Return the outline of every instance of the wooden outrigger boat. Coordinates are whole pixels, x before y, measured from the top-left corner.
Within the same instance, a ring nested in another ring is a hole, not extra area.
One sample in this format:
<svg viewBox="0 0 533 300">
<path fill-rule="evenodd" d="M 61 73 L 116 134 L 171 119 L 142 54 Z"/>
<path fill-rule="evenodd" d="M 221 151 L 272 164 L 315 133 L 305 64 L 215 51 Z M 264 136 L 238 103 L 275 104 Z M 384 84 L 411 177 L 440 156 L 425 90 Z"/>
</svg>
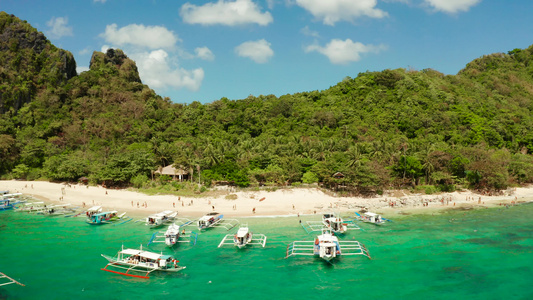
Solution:
<svg viewBox="0 0 533 300">
<path fill-rule="evenodd" d="M 48 216 L 53 216 L 62 215 L 75 212 L 75 210 L 76 209 L 68 207 L 72 204 L 62 204 L 58 205 L 53 205 L 46 207 L 46 206 L 41 210 L 37 211 L 38 214 L 42 214 Z"/>
<path fill-rule="evenodd" d="M 91 225 L 100 225 L 113 223 L 126 219 L 126 212 L 120 214 L 119 215 L 117 211 L 107 211 L 109 212 L 105 212 L 95 213 L 86 218 L 86 222 Z"/>
<path fill-rule="evenodd" d="M 387 221 L 391 221 L 389 220 L 384 218 L 380 215 L 372 212 L 364 212 L 362 215 L 356 212 L 355 213 L 358 219 L 364 222 L 379 225 L 383 224 Z"/>
<path fill-rule="evenodd" d="M 263 234 L 253 234 L 249 229 L 247 225 L 243 224 L 238 230 L 235 234 L 229 234 L 224 237 L 218 246 L 219 248 L 226 245 L 233 245 L 239 248 L 243 248 L 249 245 L 260 245 L 265 248 L 267 237 Z"/>
<path fill-rule="evenodd" d="M 172 255 L 165 255 L 143 250 L 141 245 L 141 249 L 123 249 L 114 257 L 103 254 L 101 255 L 110 262 L 103 268 L 101 270 L 127 276 L 139 278 L 144 278 L 148 279 L 150 274 L 155 271 L 168 272 L 177 272 L 187 268 L 184 266 L 178 266 L 178 261 Z"/>
<path fill-rule="evenodd" d="M 25 286 L 25 285 L 12 278 L 5 274 L 1 272 L 0 273 L 0 286 L 2 286 L 12 284 L 17 284 L 21 286 Z"/>
<path fill-rule="evenodd" d="M 0 195 L 0 211 L 5 210 L 13 209 L 17 204 L 25 202 L 19 199 L 22 195 L 22 193 L 17 193 L 11 194 L 5 193 L 7 194 Z"/>
<path fill-rule="evenodd" d="M 151 227 L 152 228 L 156 228 L 161 226 L 167 223 L 173 222 L 178 213 L 168 210 L 167 210 L 151 215 L 146 218 L 146 225 Z"/>
<path fill-rule="evenodd" d="M 19 212 L 29 212 L 27 213 L 36 212 L 42 210 L 46 207 L 45 206 L 44 202 L 28 202 L 30 203 L 25 203 L 17 208 L 14 209 Z"/>
<path fill-rule="evenodd" d="M 296 255 L 300 255 L 317 256 L 324 260 L 329 262 L 339 256 L 362 255 L 371 259 L 369 252 L 363 244 L 357 241 L 339 241 L 337 237 L 329 229 L 324 229 L 321 235 L 317 236 L 314 241 L 295 241 L 287 246 L 286 254 L 286 258 Z"/>
<path fill-rule="evenodd" d="M 355 230 L 361 228 L 351 221 L 346 221 L 341 217 L 337 214 L 328 212 L 329 213 L 324 213 L 322 217 L 322 221 L 306 221 L 307 227 L 302 224 L 302 227 L 309 233 L 312 231 L 321 231 L 325 229 L 328 229 L 335 233 L 342 234 L 346 233 L 349 230 Z"/>
<path fill-rule="evenodd" d="M 199 231 L 214 227 L 223 227 L 229 230 L 239 224 L 239 221 L 234 219 L 222 219 L 225 217 L 221 214 L 216 212 L 212 212 L 202 216 L 199 220 L 198 218 L 197 224 Z"/>
<path fill-rule="evenodd" d="M 180 228 L 187 225 L 182 226 L 172 223 L 165 232 L 159 231 L 153 234 L 148 244 L 149 245 L 153 243 L 165 243 L 167 247 L 172 247 L 180 243 L 191 243 L 195 246 L 197 239 L 197 233 L 190 231 L 186 231 Z"/>
</svg>

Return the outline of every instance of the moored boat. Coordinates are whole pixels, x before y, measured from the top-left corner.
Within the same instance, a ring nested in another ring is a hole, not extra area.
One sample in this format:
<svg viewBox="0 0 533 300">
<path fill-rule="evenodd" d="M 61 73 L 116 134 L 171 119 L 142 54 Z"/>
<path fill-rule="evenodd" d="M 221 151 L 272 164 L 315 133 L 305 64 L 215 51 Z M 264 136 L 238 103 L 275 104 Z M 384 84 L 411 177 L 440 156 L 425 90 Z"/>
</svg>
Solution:
<svg viewBox="0 0 533 300">
<path fill-rule="evenodd" d="M 329 262 L 339 256 L 356 255 L 362 255 L 370 258 L 369 252 L 363 244 L 357 241 L 339 241 L 338 237 L 329 229 L 323 229 L 322 234 L 318 235 L 314 241 L 295 241 L 287 246 L 286 258 L 295 255 L 302 255 L 317 256 L 322 259 Z"/>
<path fill-rule="evenodd" d="M 199 230 L 203 230 L 215 226 L 222 221 L 223 217 L 223 215 L 219 213 L 215 212 L 210 212 L 212 213 L 208 213 L 200 218 L 197 222 L 198 228 Z"/>
<path fill-rule="evenodd" d="M 167 210 L 151 215 L 149 215 L 146 219 L 146 225 L 151 227 L 152 228 L 160 227 L 166 223 L 168 223 L 173 222 L 178 213 L 168 210 Z"/>
<path fill-rule="evenodd" d="M 148 279 L 150 274 L 155 271 L 166 272 L 177 272 L 187 268 L 184 266 L 178 266 L 178 261 L 172 256 L 143 250 L 141 245 L 141 249 L 122 248 L 115 257 L 113 257 L 103 254 L 101 255 L 110 262 L 103 268 L 101 270 L 127 276 Z"/>
<path fill-rule="evenodd" d="M 100 225 L 112 223 L 122 220 L 123 220 L 126 214 L 125 212 L 119 215 L 117 211 L 107 211 L 109 212 L 105 212 L 97 213 L 93 214 L 89 217 L 86 220 L 87 223 L 93 225 Z"/>
<path fill-rule="evenodd" d="M 263 234 L 254 234 L 250 231 L 248 226 L 245 224 L 243 224 L 234 235 L 229 234 L 225 236 L 219 244 L 218 247 L 221 247 L 225 245 L 233 245 L 239 248 L 243 248 L 249 245 L 260 245 L 265 248 L 267 237 Z"/>
<path fill-rule="evenodd" d="M 344 233 L 348 230 L 348 226 L 341 217 L 333 213 L 324 213 L 322 219 L 323 224 L 327 227 L 325 228 L 330 228 L 332 232 L 340 233 Z"/>
<path fill-rule="evenodd" d="M 17 204 L 24 202 L 19 199 L 22 195 L 22 193 L 18 193 L 10 194 L 7 193 L 0 195 L 0 211 L 5 210 L 13 209 Z"/>
<path fill-rule="evenodd" d="M 364 212 L 362 215 L 356 212 L 355 213 L 358 219 L 364 222 L 379 225 L 384 224 L 388 220 L 384 218 L 380 215 L 376 213 L 370 212 Z"/>
</svg>

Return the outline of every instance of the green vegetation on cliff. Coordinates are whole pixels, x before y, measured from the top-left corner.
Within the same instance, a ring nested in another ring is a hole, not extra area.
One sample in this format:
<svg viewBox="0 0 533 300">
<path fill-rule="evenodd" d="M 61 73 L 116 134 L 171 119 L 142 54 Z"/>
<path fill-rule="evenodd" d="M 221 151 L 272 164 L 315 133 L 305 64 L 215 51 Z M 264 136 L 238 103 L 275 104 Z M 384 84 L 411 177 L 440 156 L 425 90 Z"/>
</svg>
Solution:
<svg viewBox="0 0 533 300">
<path fill-rule="evenodd" d="M 347 78 L 326 90 L 306 92 L 278 97 L 272 95 L 253 97 L 234 101 L 223 98 L 208 104 L 176 104 L 155 94 L 139 77 L 135 63 L 120 50 L 110 50 L 106 53 L 94 52 L 89 71 L 76 75 L 71 69 L 76 66 L 71 54 L 52 46 L 43 35 L 15 17 L 0 12 L 0 109 L 0 173 L 7 177 L 74 181 L 84 175 L 94 182 L 143 185 L 157 167 L 171 164 L 188 170 L 191 179 L 208 185 L 214 181 L 229 181 L 241 186 L 264 184 L 280 185 L 306 183 L 319 183 L 328 188 L 338 188 L 357 193 L 373 193 L 392 187 L 414 187 L 422 189 L 452 190 L 458 185 L 482 189 L 504 189 L 513 184 L 533 183 L 533 47 L 485 56 L 473 61 L 456 75 L 445 75 L 434 70 L 413 71 L 401 69 L 361 73 L 355 78 Z"/>
</svg>

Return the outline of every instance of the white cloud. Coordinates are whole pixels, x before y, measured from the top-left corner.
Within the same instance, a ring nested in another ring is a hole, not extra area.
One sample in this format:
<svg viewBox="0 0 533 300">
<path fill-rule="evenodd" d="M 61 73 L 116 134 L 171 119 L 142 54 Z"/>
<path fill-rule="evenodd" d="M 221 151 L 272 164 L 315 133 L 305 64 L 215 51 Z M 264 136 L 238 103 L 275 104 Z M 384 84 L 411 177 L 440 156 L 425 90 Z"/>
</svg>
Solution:
<svg viewBox="0 0 533 300">
<path fill-rule="evenodd" d="M 89 71 L 89 67 L 87 66 L 77 66 L 76 70 L 78 74 L 83 73 L 81 72 Z"/>
<path fill-rule="evenodd" d="M 469 10 L 473 6 L 481 2 L 481 0 L 423 0 L 428 4 L 434 8 L 435 10 L 453 14 L 461 11 L 465 12 Z"/>
<path fill-rule="evenodd" d="M 84 55 L 88 54 L 92 52 L 91 47 L 85 47 L 85 48 L 79 51 L 78 54 L 80 55 Z"/>
<path fill-rule="evenodd" d="M 350 39 L 342 40 L 337 39 L 333 39 L 324 47 L 317 45 L 311 45 L 305 48 L 305 52 L 311 52 L 315 51 L 320 53 L 324 55 L 329 59 L 331 63 L 336 64 L 347 64 L 351 62 L 355 62 L 361 60 L 361 53 L 376 53 L 387 48 L 383 45 L 376 46 L 372 45 L 365 45 L 359 42 L 354 42 Z"/>
<path fill-rule="evenodd" d="M 218 24 L 222 25 L 233 26 L 254 23 L 260 25 L 265 26 L 272 22 L 273 18 L 269 12 L 262 13 L 257 5 L 250 0 L 240 0 L 230 1 L 220 0 L 215 3 L 208 3 L 202 6 L 197 6 L 187 2 L 181 7 L 180 14 L 184 22 L 191 24 L 214 25 Z"/>
<path fill-rule="evenodd" d="M 204 60 L 211 61 L 213 61 L 215 57 L 214 55 L 210 49 L 206 47 L 199 47 L 195 49 L 196 56 Z"/>
<path fill-rule="evenodd" d="M 196 91 L 199 89 L 204 78 L 204 72 L 202 68 L 199 68 L 191 70 L 186 70 L 177 66 L 171 61 L 167 52 L 161 49 L 149 52 L 131 53 L 131 58 L 136 62 L 141 78 L 145 84 L 155 89 L 182 88 L 186 88 L 192 91 Z M 171 68 L 172 65 L 176 68 Z"/>
<path fill-rule="evenodd" d="M 58 17 L 57 18 L 53 17 L 51 17 L 53 18 L 46 23 L 46 24 L 49 28 L 48 32 L 47 33 L 51 38 L 58 39 L 64 36 L 72 36 L 73 32 L 72 27 L 68 26 L 67 27 L 68 22 L 68 18 Z"/>
<path fill-rule="evenodd" d="M 273 50 L 270 47 L 270 43 L 263 39 L 256 41 L 251 41 L 245 42 L 236 47 L 235 46 L 235 51 L 239 56 L 243 57 L 247 57 L 251 59 L 257 63 L 266 63 L 274 54 Z"/>
<path fill-rule="evenodd" d="M 319 33 L 316 31 L 314 31 L 310 30 L 308 26 L 306 26 L 300 30 L 301 33 L 307 36 L 315 37 L 316 38 L 320 37 Z"/>
<path fill-rule="evenodd" d="M 133 24 L 128 25 L 119 29 L 118 28 L 117 24 L 106 25 L 105 32 L 100 35 L 107 42 L 120 46 L 129 45 L 151 49 L 172 49 L 179 40 L 179 39 L 173 32 L 162 26 L 148 26 Z"/>
<path fill-rule="evenodd" d="M 296 4 L 309 11 L 312 15 L 321 20 L 327 25 L 333 25 L 337 22 L 342 21 L 352 21 L 357 18 L 364 16 L 374 18 L 382 18 L 388 15 L 386 12 L 376 8 L 377 0 L 296 0 Z"/>
<path fill-rule="evenodd" d="M 93 0 L 93 2 L 98 3 L 98 2 L 103 3 L 104 3 L 108 0 Z"/>
</svg>

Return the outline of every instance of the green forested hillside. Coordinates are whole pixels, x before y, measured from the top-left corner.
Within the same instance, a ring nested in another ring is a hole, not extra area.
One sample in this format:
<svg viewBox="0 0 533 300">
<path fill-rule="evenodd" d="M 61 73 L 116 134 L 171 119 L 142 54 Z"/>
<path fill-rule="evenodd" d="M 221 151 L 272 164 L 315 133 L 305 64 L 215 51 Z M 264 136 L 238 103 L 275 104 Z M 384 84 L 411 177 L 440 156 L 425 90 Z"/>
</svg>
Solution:
<svg viewBox="0 0 533 300">
<path fill-rule="evenodd" d="M 511 185 L 533 182 L 533 47 L 484 56 L 470 63 L 456 75 L 445 75 L 434 70 L 417 71 L 400 69 L 361 73 L 323 91 L 313 91 L 281 96 L 262 95 L 234 101 L 223 98 L 208 104 L 176 104 L 155 94 L 139 77 L 135 63 L 119 49 L 93 53 L 89 71 L 76 75 L 71 70 L 74 63 L 71 53 L 55 48 L 40 33 L 15 17 L 0 12 L 0 109 L 0 173 L 3 177 L 76 181 L 81 176 L 87 176 L 92 182 L 140 186 L 148 182 L 156 167 L 171 164 L 187 169 L 195 182 L 199 181 L 208 186 L 214 181 L 228 181 L 241 186 L 265 184 L 280 185 L 296 185 L 300 183 L 315 183 L 356 193 L 375 193 L 391 187 L 413 187 L 429 191 L 456 189 L 457 185 L 481 189 L 503 189 Z M 28 36 L 38 36 L 44 47 L 40 53 L 33 47 L 26 47 Z M 334 176 L 338 171 L 345 176 Z"/>
</svg>

